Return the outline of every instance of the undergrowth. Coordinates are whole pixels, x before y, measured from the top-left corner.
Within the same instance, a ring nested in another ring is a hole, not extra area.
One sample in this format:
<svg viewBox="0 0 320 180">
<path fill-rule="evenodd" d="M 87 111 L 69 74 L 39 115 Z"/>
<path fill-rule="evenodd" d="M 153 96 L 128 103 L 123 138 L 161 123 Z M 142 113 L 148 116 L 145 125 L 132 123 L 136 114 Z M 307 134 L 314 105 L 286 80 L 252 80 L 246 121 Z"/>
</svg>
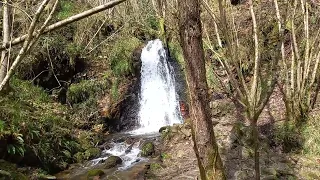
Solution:
<svg viewBox="0 0 320 180">
<path fill-rule="evenodd" d="M 110 53 L 110 57 L 109 59 L 113 75 L 116 77 L 120 77 L 127 76 L 133 73 L 133 71 L 132 52 L 141 44 L 140 40 L 134 37 L 121 37 L 120 39 L 116 41 Z"/>
<path fill-rule="evenodd" d="M 5 159 L 19 163 L 25 164 L 34 163 L 37 165 L 41 164 L 44 169 L 51 172 L 55 172 L 66 168 L 67 164 L 73 161 L 72 154 L 79 151 L 80 146 L 75 137 L 72 137 L 73 121 L 70 121 L 69 114 L 69 110 L 64 106 L 52 101 L 49 95 L 45 93 L 42 89 L 33 85 L 28 81 L 23 81 L 13 77 L 10 84 L 13 90 L 10 94 L 0 97 L 0 143 L 0 155 Z"/>
<path fill-rule="evenodd" d="M 274 139 L 276 143 L 276 144 L 281 146 L 283 151 L 287 153 L 293 152 L 294 153 L 301 153 L 305 155 L 316 156 L 320 156 L 320 134 L 319 130 L 320 128 L 319 119 L 320 117 L 317 115 L 313 117 L 311 117 L 302 125 L 298 127 L 294 123 L 290 122 L 286 122 L 282 124 L 277 126 L 275 129 L 275 134 Z"/>
</svg>

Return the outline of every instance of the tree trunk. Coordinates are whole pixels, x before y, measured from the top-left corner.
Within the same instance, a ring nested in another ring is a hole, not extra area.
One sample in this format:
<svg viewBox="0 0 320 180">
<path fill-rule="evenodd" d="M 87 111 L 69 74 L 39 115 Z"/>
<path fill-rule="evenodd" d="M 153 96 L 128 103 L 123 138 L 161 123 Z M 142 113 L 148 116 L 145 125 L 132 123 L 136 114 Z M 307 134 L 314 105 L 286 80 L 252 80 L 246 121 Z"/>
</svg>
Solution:
<svg viewBox="0 0 320 180">
<path fill-rule="evenodd" d="M 3 45 L 7 44 L 10 40 L 11 29 L 10 25 L 11 25 L 10 19 L 11 10 L 10 12 L 11 6 L 8 5 L 8 3 L 11 3 L 10 0 L 5 0 L 3 4 Z M 3 49 L 5 50 L 2 50 L 1 58 L 0 77 L 0 83 L 2 82 L 7 73 L 8 68 L 9 64 L 9 53 L 7 49 Z"/>
<path fill-rule="evenodd" d="M 190 96 L 191 108 L 192 135 L 194 143 L 194 148 L 198 161 L 200 172 L 201 180 L 226 179 L 222 162 L 218 150 L 218 146 L 216 142 L 210 112 L 208 94 L 208 89 L 206 79 L 204 53 L 202 41 L 202 33 L 200 17 L 200 5 L 198 0 L 186 0 L 179 2 L 179 10 L 180 14 L 179 21 L 181 46 L 183 50 L 186 65 L 187 79 Z"/>
<path fill-rule="evenodd" d="M 255 178 L 256 180 L 260 180 L 260 164 L 259 159 L 260 161 L 259 148 L 259 134 L 257 124 L 257 120 L 251 120 L 252 135 L 253 141 L 254 158 Z"/>
</svg>

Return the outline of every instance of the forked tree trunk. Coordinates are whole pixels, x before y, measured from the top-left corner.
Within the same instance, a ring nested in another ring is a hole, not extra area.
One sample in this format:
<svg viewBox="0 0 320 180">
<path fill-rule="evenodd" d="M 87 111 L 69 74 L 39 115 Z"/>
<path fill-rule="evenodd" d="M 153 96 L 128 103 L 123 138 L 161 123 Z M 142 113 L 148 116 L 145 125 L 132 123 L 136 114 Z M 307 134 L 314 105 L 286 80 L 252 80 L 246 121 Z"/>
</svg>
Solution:
<svg viewBox="0 0 320 180">
<path fill-rule="evenodd" d="M 226 179 L 223 166 L 218 150 L 218 146 L 216 142 L 212 124 L 209 106 L 208 92 L 208 88 L 206 80 L 204 53 L 202 41 L 202 33 L 200 17 L 200 4 L 198 0 L 184 0 L 179 2 L 179 13 L 180 41 L 183 51 L 186 65 L 187 79 L 190 96 L 191 108 L 192 135 L 194 143 L 194 148 L 197 158 L 200 171 L 201 180 Z"/>
<path fill-rule="evenodd" d="M 3 3 L 3 43 L 4 45 L 8 43 L 10 41 L 11 27 L 10 28 L 11 22 L 10 23 L 11 6 L 7 4 L 12 2 L 9 1 L 11 0 L 5 0 Z M 9 53 L 7 49 L 3 49 L 5 50 L 2 50 L 1 58 L 0 75 L 0 82 L 2 82 L 7 73 L 7 71 L 9 64 Z"/>
</svg>

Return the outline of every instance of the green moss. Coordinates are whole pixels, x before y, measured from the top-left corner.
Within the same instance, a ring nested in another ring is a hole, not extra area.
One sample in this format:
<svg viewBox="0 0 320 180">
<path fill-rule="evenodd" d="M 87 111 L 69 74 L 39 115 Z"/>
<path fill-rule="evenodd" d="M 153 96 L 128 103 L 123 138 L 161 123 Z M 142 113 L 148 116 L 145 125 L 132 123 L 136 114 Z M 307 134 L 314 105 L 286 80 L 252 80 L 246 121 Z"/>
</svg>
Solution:
<svg viewBox="0 0 320 180">
<path fill-rule="evenodd" d="M 166 153 L 161 153 L 161 159 L 163 160 L 172 158 L 170 154 Z"/>
<path fill-rule="evenodd" d="M 28 180 L 29 178 L 25 175 L 19 172 L 18 172 L 16 164 L 11 163 L 4 160 L 0 159 L 0 180 L 2 176 L 1 175 L 8 177 L 11 177 L 11 179 Z"/>
<path fill-rule="evenodd" d="M 116 77 L 126 76 L 131 74 L 132 72 L 133 74 L 132 54 L 133 52 L 141 43 L 137 38 L 133 37 L 123 37 L 118 40 L 115 43 L 110 53 L 110 63 L 113 74 Z"/>
<path fill-rule="evenodd" d="M 19 172 L 16 172 L 12 173 L 12 179 L 21 180 L 29 180 L 29 178 L 25 175 Z"/>
<path fill-rule="evenodd" d="M 79 83 L 73 84 L 69 87 L 67 94 L 67 97 L 70 103 L 73 104 L 80 103 L 86 101 L 91 98 L 95 98 L 98 94 L 99 95 L 103 94 L 107 87 L 108 86 L 106 82 L 101 81 L 89 80 L 84 80 Z"/>
<path fill-rule="evenodd" d="M 148 143 L 144 143 L 141 149 L 141 156 L 145 156 L 144 157 L 152 155 L 154 152 L 154 146 L 152 142 L 146 142 Z"/>
<path fill-rule="evenodd" d="M 84 154 L 85 159 L 90 159 L 98 157 L 101 153 L 101 150 L 98 148 L 91 148 L 87 150 L 86 150 Z"/>
<path fill-rule="evenodd" d="M 169 47 L 171 56 L 179 63 L 183 70 L 185 67 L 185 63 L 182 49 L 179 43 L 180 42 L 169 42 Z"/>
<path fill-rule="evenodd" d="M 16 164 L 11 163 L 4 160 L 0 159 L 0 169 L 3 170 L 8 171 L 12 171 L 16 170 L 17 167 Z"/>
<path fill-rule="evenodd" d="M 155 171 L 160 169 L 163 167 L 158 163 L 151 163 L 150 165 L 150 169 L 153 171 Z"/>
<path fill-rule="evenodd" d="M 101 176 L 105 174 L 103 170 L 99 169 L 92 169 L 88 171 L 87 175 L 88 179 L 90 177 L 97 176 Z"/>
<path fill-rule="evenodd" d="M 75 5 L 72 1 L 63 0 L 62 2 L 61 0 L 60 6 L 60 10 L 57 16 L 59 20 L 60 19 L 65 19 L 69 17 L 74 13 Z"/>
<path fill-rule="evenodd" d="M 122 163 L 122 159 L 120 157 L 116 156 L 110 156 L 104 163 L 104 168 L 109 169 L 109 168 L 113 168 L 113 167 L 117 166 L 117 165 Z"/>
</svg>

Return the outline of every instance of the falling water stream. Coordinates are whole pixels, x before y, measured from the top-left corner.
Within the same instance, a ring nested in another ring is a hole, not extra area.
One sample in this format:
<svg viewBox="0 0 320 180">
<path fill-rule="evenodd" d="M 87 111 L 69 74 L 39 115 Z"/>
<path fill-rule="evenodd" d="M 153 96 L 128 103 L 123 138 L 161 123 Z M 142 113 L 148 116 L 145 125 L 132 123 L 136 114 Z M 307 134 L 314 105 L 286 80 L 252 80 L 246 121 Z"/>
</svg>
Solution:
<svg viewBox="0 0 320 180">
<path fill-rule="evenodd" d="M 141 55 L 141 60 L 142 64 L 141 71 L 141 83 L 139 109 L 137 129 L 129 132 L 129 136 L 134 136 L 148 134 L 148 135 L 157 133 L 161 127 L 181 123 L 182 121 L 182 117 L 179 108 L 179 101 L 175 85 L 174 69 L 168 62 L 166 52 L 161 41 L 158 38 L 157 40 L 149 41 L 147 45 L 143 48 Z M 104 157 L 101 157 L 92 161 L 94 165 L 112 155 L 121 157 L 123 161 L 122 165 L 119 169 L 125 169 L 132 166 L 136 162 L 143 160 L 145 159 L 139 156 L 140 151 L 139 146 L 139 142 L 137 142 L 131 146 L 123 142 L 120 143 L 112 143 L 113 148 L 103 151 Z M 128 151 L 129 146 L 131 149 Z"/>
<path fill-rule="evenodd" d="M 109 148 L 104 150 L 99 158 L 90 161 L 86 167 L 91 167 L 104 162 L 109 156 L 117 156 L 121 158 L 123 162 L 122 163 L 118 170 L 125 170 L 131 167 L 138 162 L 148 160 L 145 158 L 139 156 L 142 141 L 151 137 L 159 136 L 158 132 L 161 127 L 175 124 L 182 123 L 182 117 L 180 112 L 178 95 L 176 91 L 174 69 L 170 64 L 167 57 L 166 52 L 161 41 L 157 39 L 158 40 L 149 41 L 147 45 L 143 48 L 141 56 L 142 67 L 141 68 L 141 83 L 139 109 L 137 120 L 137 128 L 132 131 L 119 134 L 115 134 L 118 139 L 113 139 L 113 141 L 109 143 Z M 129 143 L 123 141 L 119 142 L 119 139 L 124 137 L 135 138 L 139 140 Z"/>
<path fill-rule="evenodd" d="M 166 52 L 161 41 L 159 40 L 155 40 L 149 42 L 142 52 L 141 57 L 142 64 L 141 73 L 141 94 L 139 116 L 139 123 L 140 127 L 134 133 L 142 134 L 156 132 L 163 126 L 172 125 L 176 123 L 181 123 L 182 119 L 179 108 L 179 103 L 178 98 L 175 87 L 175 83 L 174 70 L 172 66 L 168 63 L 167 58 Z"/>
</svg>

